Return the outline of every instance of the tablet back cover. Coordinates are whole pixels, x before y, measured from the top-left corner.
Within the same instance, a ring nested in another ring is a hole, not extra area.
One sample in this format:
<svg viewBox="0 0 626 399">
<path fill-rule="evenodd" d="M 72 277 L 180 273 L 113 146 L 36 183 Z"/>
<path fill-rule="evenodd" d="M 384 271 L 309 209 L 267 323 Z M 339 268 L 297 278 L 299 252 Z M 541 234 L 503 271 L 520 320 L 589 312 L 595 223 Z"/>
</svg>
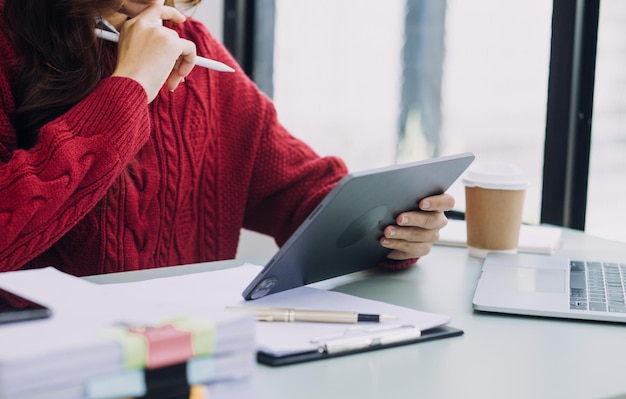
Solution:
<svg viewBox="0 0 626 399">
<path fill-rule="evenodd" d="M 475 158 L 472 153 L 461 154 L 355 173 L 345 176 L 307 218 L 244 291 L 243 296 L 248 300 L 334 277 L 370 268 L 382 261 L 390 251 L 379 244 L 384 227 L 395 223 L 396 216 L 401 212 L 418 209 L 418 201 L 429 196 L 445 192 L 459 177 Z"/>
</svg>

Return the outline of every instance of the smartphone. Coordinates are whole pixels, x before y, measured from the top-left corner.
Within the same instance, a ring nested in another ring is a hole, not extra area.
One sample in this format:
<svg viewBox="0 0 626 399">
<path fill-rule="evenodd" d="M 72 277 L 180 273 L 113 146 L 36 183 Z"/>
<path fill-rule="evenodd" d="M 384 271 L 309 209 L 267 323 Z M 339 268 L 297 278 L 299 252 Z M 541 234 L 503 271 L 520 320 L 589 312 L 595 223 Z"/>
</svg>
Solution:
<svg viewBox="0 0 626 399">
<path fill-rule="evenodd" d="M 45 318 L 50 317 L 52 313 L 49 308 L 13 293 L 0 288 L 0 324 Z"/>
</svg>

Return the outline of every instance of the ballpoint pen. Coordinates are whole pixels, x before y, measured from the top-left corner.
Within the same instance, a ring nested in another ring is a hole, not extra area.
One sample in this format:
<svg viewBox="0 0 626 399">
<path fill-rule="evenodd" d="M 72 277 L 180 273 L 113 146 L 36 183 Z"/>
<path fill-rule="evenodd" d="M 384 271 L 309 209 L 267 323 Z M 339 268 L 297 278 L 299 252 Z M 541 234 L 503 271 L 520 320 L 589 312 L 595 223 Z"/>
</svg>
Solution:
<svg viewBox="0 0 626 399">
<path fill-rule="evenodd" d="M 266 308 L 244 307 L 227 307 L 228 310 L 236 310 L 252 312 L 256 314 L 257 320 L 268 322 L 310 322 L 333 323 L 344 323 L 373 322 L 380 323 L 397 319 L 393 316 L 373 314 L 365 314 L 356 312 L 342 311 L 314 310 L 307 310 L 284 308 Z"/>
<path fill-rule="evenodd" d="M 222 72 L 233 72 L 236 70 L 221 62 L 203 57 L 197 56 L 196 58 L 195 65 L 206 68 Z M 95 31 L 96 36 L 104 40 L 117 43 L 119 42 L 119 34 L 115 32 L 110 31 L 98 28 L 96 28 Z"/>
</svg>

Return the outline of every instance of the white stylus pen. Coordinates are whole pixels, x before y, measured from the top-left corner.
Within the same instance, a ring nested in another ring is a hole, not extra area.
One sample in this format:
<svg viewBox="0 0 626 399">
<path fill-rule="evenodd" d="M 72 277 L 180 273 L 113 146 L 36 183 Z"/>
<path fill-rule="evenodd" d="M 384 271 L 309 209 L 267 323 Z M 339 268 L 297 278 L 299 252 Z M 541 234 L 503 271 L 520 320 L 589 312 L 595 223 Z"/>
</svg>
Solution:
<svg viewBox="0 0 626 399">
<path fill-rule="evenodd" d="M 195 65 L 206 68 L 222 72 L 235 72 L 235 70 L 229 66 L 221 62 L 203 57 L 197 56 L 196 58 Z M 117 43 L 119 42 L 119 34 L 109 31 L 97 28 L 96 27 L 95 32 L 96 36 L 104 40 Z"/>
</svg>

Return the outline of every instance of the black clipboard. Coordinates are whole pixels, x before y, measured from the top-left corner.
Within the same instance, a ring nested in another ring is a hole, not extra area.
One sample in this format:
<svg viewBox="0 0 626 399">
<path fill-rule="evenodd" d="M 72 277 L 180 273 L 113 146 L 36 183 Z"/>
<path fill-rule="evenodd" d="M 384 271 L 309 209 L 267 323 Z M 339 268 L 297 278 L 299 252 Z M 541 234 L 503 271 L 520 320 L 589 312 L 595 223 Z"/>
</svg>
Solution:
<svg viewBox="0 0 626 399">
<path fill-rule="evenodd" d="M 329 353 L 319 350 L 298 353 L 281 356 L 277 356 L 267 353 L 261 351 L 257 352 L 257 361 L 258 363 L 274 367 L 282 366 L 320 360 L 338 357 L 377 350 L 429 341 L 463 335 L 463 330 L 448 326 L 443 326 L 422 331 L 420 337 L 389 344 L 379 345 L 373 345 L 358 349 L 342 351 L 337 353 Z"/>
</svg>

